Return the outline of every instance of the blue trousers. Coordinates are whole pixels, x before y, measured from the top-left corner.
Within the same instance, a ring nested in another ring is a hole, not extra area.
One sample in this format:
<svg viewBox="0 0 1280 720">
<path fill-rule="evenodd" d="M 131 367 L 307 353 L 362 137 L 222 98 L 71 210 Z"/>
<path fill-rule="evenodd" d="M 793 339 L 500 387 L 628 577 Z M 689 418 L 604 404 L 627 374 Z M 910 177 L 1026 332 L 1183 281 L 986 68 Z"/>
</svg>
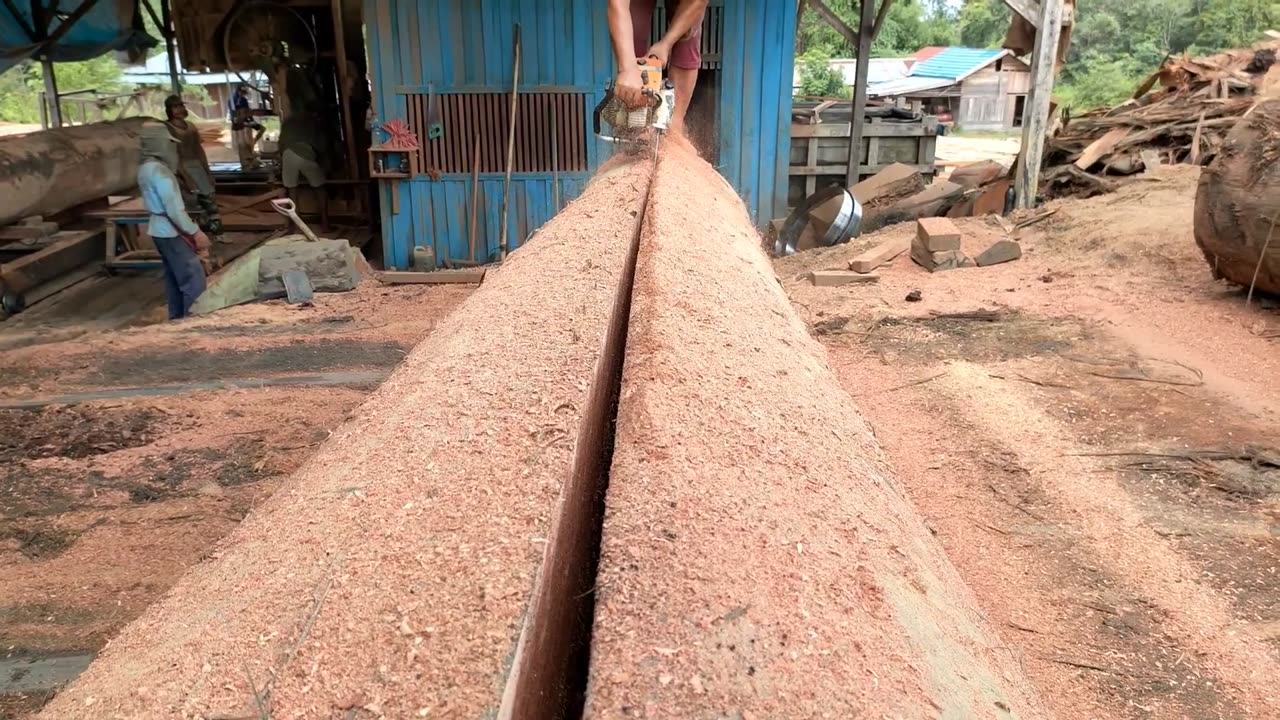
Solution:
<svg viewBox="0 0 1280 720">
<path fill-rule="evenodd" d="M 154 237 L 153 241 L 163 261 L 164 275 L 168 301 L 169 318 L 173 320 L 188 316 L 191 307 L 206 288 L 206 280 L 203 268 L 195 252 L 180 237 L 166 238 Z"/>
</svg>

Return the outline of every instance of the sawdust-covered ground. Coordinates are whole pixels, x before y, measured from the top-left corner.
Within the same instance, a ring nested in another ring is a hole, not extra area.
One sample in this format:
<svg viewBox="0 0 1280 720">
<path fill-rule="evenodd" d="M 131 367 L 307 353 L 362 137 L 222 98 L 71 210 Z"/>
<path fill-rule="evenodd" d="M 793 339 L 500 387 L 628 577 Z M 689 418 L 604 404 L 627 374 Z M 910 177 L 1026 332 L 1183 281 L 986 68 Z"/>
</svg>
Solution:
<svg viewBox="0 0 1280 720">
<path fill-rule="evenodd" d="M 883 269 L 880 284 L 813 289 L 801 276 L 808 270 L 842 267 L 862 245 L 818 251 L 774 262 L 797 310 L 827 347 L 846 387 L 890 455 L 896 474 L 1053 710 L 1062 718 L 1270 717 L 1280 701 L 1280 393 L 1280 314 L 1246 306 L 1242 290 L 1213 281 L 1191 235 L 1197 169 L 1177 167 L 1137 179 L 1112 195 L 1054 203 L 1057 214 L 1022 232 L 1024 259 L 1005 265 L 928 274 L 904 256 Z M 977 253 L 1005 231 L 992 220 L 965 219 L 966 249 Z M 906 224 L 881 231 L 871 241 L 915 230 Z M 976 320 L 953 314 L 995 310 Z M 921 290 L 921 302 L 905 301 L 911 290 Z"/>
<path fill-rule="evenodd" d="M 318 296 L 315 307 L 297 308 L 278 302 L 242 306 L 194 320 L 83 335 L 64 341 L 33 344 L 24 326 L 22 347 L 0 352 L 6 372 L 0 380 L 0 578 L 0 683 L 23 675 L 30 660 L 56 658 L 79 664 L 169 589 L 185 569 L 201 561 L 258 504 L 265 500 L 436 324 L 472 291 L 467 287 L 385 286 L 368 280 L 352 293 Z M 50 691 L 0 692 L 0 718 L 21 717 L 45 703 Z"/>
</svg>

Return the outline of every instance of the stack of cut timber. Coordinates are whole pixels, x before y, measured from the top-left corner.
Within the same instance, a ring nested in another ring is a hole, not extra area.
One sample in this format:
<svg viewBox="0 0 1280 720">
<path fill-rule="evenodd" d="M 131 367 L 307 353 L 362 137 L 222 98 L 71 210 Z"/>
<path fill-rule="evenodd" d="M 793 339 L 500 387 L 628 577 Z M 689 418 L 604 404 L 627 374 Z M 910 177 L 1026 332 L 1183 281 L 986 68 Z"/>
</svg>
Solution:
<svg viewBox="0 0 1280 720">
<path fill-rule="evenodd" d="M 1047 147 L 1043 193 L 1047 196 L 1093 195 L 1109 191 L 1112 186 L 1097 175 L 1129 175 L 1142 171 L 1154 162 L 1207 164 L 1220 150 L 1226 134 L 1238 119 L 1264 98 L 1280 96 L 1280 67 L 1275 66 L 1280 41 L 1269 40 L 1250 49 L 1236 49 L 1203 58 L 1182 57 L 1168 60 L 1139 87 L 1133 99 L 1115 107 L 1096 109 L 1077 117 L 1066 119 Z"/>
<path fill-rule="evenodd" d="M 947 218 L 925 218 L 918 221 L 916 237 L 912 244 L 911 255 L 915 262 L 931 272 L 937 272 L 962 267 L 973 264 L 961 249 L 961 233 L 955 224 Z"/>
</svg>

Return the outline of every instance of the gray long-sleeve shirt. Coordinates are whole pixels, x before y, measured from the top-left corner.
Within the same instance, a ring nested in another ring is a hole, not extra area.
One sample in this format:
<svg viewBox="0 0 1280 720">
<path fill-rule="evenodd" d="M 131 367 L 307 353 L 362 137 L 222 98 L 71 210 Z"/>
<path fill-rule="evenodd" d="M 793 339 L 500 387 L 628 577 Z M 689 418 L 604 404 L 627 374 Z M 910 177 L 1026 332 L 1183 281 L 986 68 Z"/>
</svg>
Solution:
<svg viewBox="0 0 1280 720">
<path fill-rule="evenodd" d="M 151 214 L 148 226 L 148 234 L 152 237 L 170 238 L 182 235 L 195 235 L 199 230 L 197 224 L 188 215 L 176 177 L 172 171 L 159 161 L 145 161 L 139 167 L 137 181 L 145 209 Z"/>
</svg>

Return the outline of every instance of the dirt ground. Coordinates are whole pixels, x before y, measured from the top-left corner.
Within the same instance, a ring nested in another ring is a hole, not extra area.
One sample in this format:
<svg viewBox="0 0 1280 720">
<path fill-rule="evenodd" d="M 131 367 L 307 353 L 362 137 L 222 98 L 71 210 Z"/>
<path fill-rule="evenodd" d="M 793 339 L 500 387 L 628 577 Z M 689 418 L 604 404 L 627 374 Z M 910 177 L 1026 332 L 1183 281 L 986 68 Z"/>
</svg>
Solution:
<svg viewBox="0 0 1280 720">
<path fill-rule="evenodd" d="M 275 490 L 435 324 L 472 291 L 466 287 L 385 287 L 370 280 L 351 293 L 317 296 L 316 306 L 298 309 L 279 302 L 235 307 L 201 319 L 78 336 L 70 340 L 30 344 L 0 352 L 6 372 L 0 380 L 0 577 L 0 669 L 11 669 L 21 685 L 24 662 L 53 658 L 86 659 L 171 587 L 184 570 L 214 552 L 220 539 Z M 44 704 L 49 691 L 0 694 L 0 718 L 19 718 Z"/>
<path fill-rule="evenodd" d="M 1197 168 L 1166 168 L 1104 197 L 1052 204 L 1057 214 L 1020 232 L 1025 257 L 1013 264 L 929 274 L 903 256 L 884 269 L 879 284 L 814 289 L 801 275 L 808 270 L 843 267 L 864 245 L 915 229 L 897 225 L 846 247 L 816 251 L 774 262 L 794 305 L 829 351 L 833 365 L 888 452 L 897 476 L 1053 710 L 1061 718 L 1271 717 L 1280 699 L 1280 392 L 1280 313 L 1257 306 L 1246 308 L 1242 290 L 1213 281 L 1193 241 L 1192 214 Z M 1005 233 L 993 220 L 961 220 L 967 252 L 974 254 Z M 905 300 L 911 290 L 922 291 L 919 303 Z"/>
</svg>

